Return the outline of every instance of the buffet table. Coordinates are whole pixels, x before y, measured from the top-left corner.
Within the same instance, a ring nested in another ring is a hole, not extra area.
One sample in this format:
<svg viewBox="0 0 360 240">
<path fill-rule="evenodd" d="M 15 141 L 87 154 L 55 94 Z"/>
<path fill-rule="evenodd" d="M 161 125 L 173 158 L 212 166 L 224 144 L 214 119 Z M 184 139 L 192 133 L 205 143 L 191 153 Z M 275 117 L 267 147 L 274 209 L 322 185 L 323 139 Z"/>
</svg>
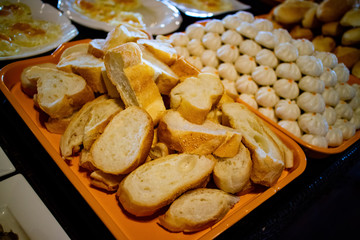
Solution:
<svg viewBox="0 0 360 240">
<path fill-rule="evenodd" d="M 341 153 L 332 155 L 323 159 L 313 159 L 308 156 L 306 170 L 298 177 L 235 224 L 219 235 L 217 239 L 285 239 L 324 238 L 328 239 L 347 238 L 357 233 L 356 225 L 360 214 L 359 208 L 354 204 L 360 200 L 360 191 L 355 192 L 350 186 L 356 186 L 359 191 L 359 173 L 355 171 L 360 168 L 360 140 Z M 114 239 L 113 235 L 55 163 L 3 94 L 0 92 L 0 145 L 11 161 L 16 169 L 12 174 L 0 177 L 0 181 L 12 175 L 22 174 L 32 187 L 71 239 Z M 105 38 L 107 33 L 103 31 L 91 29 L 74 23 L 80 33 L 73 40 L 100 38 Z M 249 1 L 241 1 L 253 7 L 249 11 L 256 15 L 267 14 L 273 7 L 273 1 Z M 182 14 L 183 21 L 178 31 L 184 31 L 187 25 L 199 20 Z M 341 189 L 350 189 L 351 195 L 342 195 Z M 341 202 L 327 201 L 327 197 L 334 199 L 334 194 L 336 199 L 341 199 Z M 13 61 L 4 61 L 0 63 L 1 68 Z M 51 51 L 41 55 L 45 56 L 53 53 Z M 44 1 L 49 3 L 56 7 L 52 1 Z M 224 15 L 213 17 L 221 19 Z"/>
</svg>

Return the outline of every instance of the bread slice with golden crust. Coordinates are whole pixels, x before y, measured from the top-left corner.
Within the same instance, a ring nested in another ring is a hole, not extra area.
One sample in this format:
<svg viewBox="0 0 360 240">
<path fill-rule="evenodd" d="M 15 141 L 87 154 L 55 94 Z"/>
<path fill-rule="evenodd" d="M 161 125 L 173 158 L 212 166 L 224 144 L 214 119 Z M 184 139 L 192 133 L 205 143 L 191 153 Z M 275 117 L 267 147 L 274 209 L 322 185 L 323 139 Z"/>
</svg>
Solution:
<svg viewBox="0 0 360 240">
<path fill-rule="evenodd" d="M 238 153 L 234 157 L 224 158 L 218 158 L 214 168 L 213 177 L 215 183 L 218 188 L 226 192 L 234 194 L 239 192 L 243 190 L 247 187 L 250 182 L 250 176 L 252 168 L 252 161 L 250 151 L 241 143 Z"/>
<path fill-rule="evenodd" d="M 37 92 L 33 97 L 36 105 L 48 115 L 53 118 L 61 118 L 70 116 L 77 110 L 82 107 L 85 103 L 94 99 L 94 93 L 82 77 L 72 73 L 68 73 L 55 68 L 49 68 L 34 66 L 26 72 L 29 79 L 34 79 L 37 83 Z"/>
<path fill-rule="evenodd" d="M 102 94 L 106 92 L 106 88 L 102 78 L 102 69 L 104 68 L 104 64 L 102 59 L 94 57 L 93 55 L 87 52 L 74 52 L 62 58 L 61 58 L 57 65 L 57 68 L 68 72 L 72 72 L 81 76 L 87 81 L 88 85 L 92 88 L 94 92 Z"/>
<path fill-rule="evenodd" d="M 61 137 L 60 142 L 60 153 L 62 157 L 66 159 L 71 159 L 72 155 L 80 151 L 85 139 L 85 146 L 89 146 L 93 139 L 95 139 L 90 136 L 96 137 L 97 136 L 96 132 L 101 133 L 104 127 L 111 117 L 116 113 L 124 108 L 122 102 L 118 99 L 111 99 L 106 95 L 102 95 L 87 103 L 76 113 L 74 115 L 64 133 Z M 89 120 L 91 116 L 93 118 L 90 122 Z M 87 128 L 87 131 L 84 129 Z"/>
<path fill-rule="evenodd" d="M 217 104 L 224 92 L 224 89 L 220 79 L 217 75 L 209 73 L 201 73 L 196 77 L 190 77 L 186 79 L 180 83 L 171 90 L 170 97 L 170 107 L 180 112 L 183 117 L 189 121 L 196 124 L 202 124 L 206 118 L 207 115 L 215 104 Z"/>
<path fill-rule="evenodd" d="M 94 170 L 96 171 L 91 172 L 90 177 L 91 181 L 91 185 L 92 185 L 98 188 L 103 189 L 107 191 L 113 192 L 117 191 L 119 184 L 124 177 L 124 175 L 114 175 L 105 173 L 99 170 Z"/>
<path fill-rule="evenodd" d="M 103 50 L 105 42 L 105 39 L 92 39 L 89 43 L 88 49 L 88 53 L 89 53 L 98 58 L 103 58 L 104 56 L 104 50 Z"/>
<path fill-rule="evenodd" d="M 166 41 L 159 40 L 153 39 L 139 39 L 137 42 L 138 44 L 143 46 L 150 52 L 158 59 L 162 62 L 169 66 L 171 65 L 177 60 L 178 56 L 176 51 L 172 44 Z"/>
<path fill-rule="evenodd" d="M 251 180 L 255 183 L 261 184 L 267 186 L 271 186 L 276 183 L 285 167 L 286 157 L 284 150 L 288 148 L 285 144 L 281 148 L 277 141 L 281 141 L 280 139 L 274 140 L 274 138 L 278 138 L 278 136 L 274 134 L 268 134 L 271 130 L 263 120 L 241 103 L 225 103 L 222 105 L 223 119 L 223 124 L 228 125 L 240 131 L 243 136 L 243 144 L 250 149 L 253 162 L 253 166 L 251 174 Z M 287 153 L 292 153 L 290 149 Z"/>
<path fill-rule="evenodd" d="M 183 57 L 179 57 L 170 67 L 175 74 L 179 77 L 180 81 L 182 81 L 188 77 L 197 76 L 201 71 L 191 64 Z"/>
<path fill-rule="evenodd" d="M 204 187 L 208 183 L 210 174 L 212 173 L 215 162 L 215 159 L 211 156 L 187 154 L 172 154 L 145 163 L 126 176 L 120 184 L 117 194 L 117 198 L 125 210 L 136 216 L 149 216 L 153 214 L 163 207 L 171 203 L 179 196 L 188 190 L 200 187 Z"/>
<path fill-rule="evenodd" d="M 34 97 L 32 96 L 37 93 L 37 77 L 31 77 L 32 72 L 27 70 L 29 70 L 33 67 L 35 66 L 40 67 L 52 68 L 56 68 L 56 64 L 52 63 L 40 63 L 42 64 L 38 64 L 31 66 L 26 67 L 22 72 L 20 77 L 21 87 L 24 92 L 30 97 Z"/>
<path fill-rule="evenodd" d="M 219 189 L 199 188 L 186 192 L 174 201 L 164 215 L 159 217 L 160 225 L 161 225 L 168 230 L 174 232 L 191 232 L 200 231 L 210 227 L 222 219 L 235 204 L 239 201 L 239 197 L 227 193 Z"/>
<path fill-rule="evenodd" d="M 158 88 L 155 82 L 155 70 L 145 62 L 143 61 L 141 48 L 135 43 L 129 42 L 109 50 L 106 54 L 104 60 L 107 74 L 111 82 L 113 83 L 120 94 L 125 106 L 140 106 L 148 112 L 152 118 L 155 126 L 165 111 L 165 106 Z"/>
<path fill-rule="evenodd" d="M 53 118 L 49 117 L 44 123 L 45 127 L 49 132 L 58 134 L 62 134 L 64 133 L 72 118 L 75 114 L 76 112 L 73 113 L 73 114 L 67 117 L 59 118 Z"/>
<path fill-rule="evenodd" d="M 202 124 L 194 124 L 184 119 L 178 111 L 172 110 L 168 110 L 164 115 L 160 121 L 157 130 L 159 142 L 165 143 L 170 149 L 185 153 L 189 153 L 205 155 L 213 153 L 217 151 L 223 155 L 231 157 L 237 154 L 241 140 L 241 134 L 237 131 L 231 128 L 220 125 L 209 120 L 207 120 Z M 221 150 L 221 148 L 225 148 L 225 150 Z"/>
<path fill-rule="evenodd" d="M 64 50 L 60 56 L 60 61 L 64 58 L 74 53 L 88 53 L 89 45 L 89 43 L 80 43 L 69 47 Z"/>
<path fill-rule="evenodd" d="M 95 140 L 90 149 L 93 165 L 104 172 L 116 175 L 129 173 L 143 163 L 146 159 L 149 153 L 153 139 L 154 129 L 152 120 L 149 114 L 141 108 L 136 106 L 131 106 L 116 114 L 106 126 L 103 133 Z"/>
<path fill-rule="evenodd" d="M 125 24 L 120 24 L 107 34 L 107 36 L 104 42 L 102 47 L 104 54 L 111 49 L 119 46 L 125 43 L 130 42 L 135 42 L 140 39 L 151 39 L 151 37 L 145 30 L 138 28 Z"/>
<path fill-rule="evenodd" d="M 114 99 L 110 98 L 96 104 L 95 104 L 89 112 L 88 119 L 84 127 L 83 146 L 85 149 L 89 150 L 93 143 L 102 133 L 104 129 L 111 120 L 113 116 L 124 109 L 124 106 L 121 100 L 118 98 Z"/>
<path fill-rule="evenodd" d="M 139 45 L 139 46 L 142 51 L 142 56 L 143 60 L 145 63 L 153 68 L 155 72 L 155 77 L 154 75 L 155 82 L 161 94 L 163 94 L 168 95 L 173 87 L 179 82 L 179 78 L 172 70 L 169 66 L 157 58 L 158 57 L 146 48 L 146 47 Z"/>
</svg>

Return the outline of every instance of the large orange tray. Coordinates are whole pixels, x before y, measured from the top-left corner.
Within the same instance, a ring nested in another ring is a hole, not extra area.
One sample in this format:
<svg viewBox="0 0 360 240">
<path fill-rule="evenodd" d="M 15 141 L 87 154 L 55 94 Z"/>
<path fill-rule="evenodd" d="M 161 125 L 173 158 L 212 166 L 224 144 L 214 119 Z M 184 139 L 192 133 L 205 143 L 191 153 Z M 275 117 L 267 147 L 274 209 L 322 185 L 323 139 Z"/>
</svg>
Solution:
<svg viewBox="0 0 360 240">
<path fill-rule="evenodd" d="M 41 114 L 35 109 L 33 100 L 21 91 L 20 77 L 22 70 L 27 67 L 33 65 L 46 62 L 57 63 L 62 52 L 68 47 L 81 43 L 87 42 L 90 40 L 81 40 L 63 44 L 52 55 L 14 62 L 6 66 L 0 71 L 1 81 L 1 90 L 55 162 L 62 171 L 117 239 L 147 239 L 151 236 L 152 239 L 213 239 L 265 201 L 297 177 L 303 172 L 306 166 L 306 157 L 300 146 L 290 138 L 277 129 L 270 125 L 273 130 L 294 152 L 294 167 L 283 172 L 279 180 L 273 187 L 256 189 L 252 192 L 241 196 L 239 201 L 220 222 L 209 228 L 202 231 L 190 234 L 168 232 L 158 224 L 158 215 L 146 218 L 135 218 L 125 213 L 119 205 L 114 194 L 110 194 L 91 187 L 89 178 L 86 172 L 80 170 L 78 166 L 78 160 L 76 157 L 71 165 L 62 159 L 59 152 L 59 147 L 60 135 L 48 132 L 44 127 L 41 121 Z"/>
</svg>

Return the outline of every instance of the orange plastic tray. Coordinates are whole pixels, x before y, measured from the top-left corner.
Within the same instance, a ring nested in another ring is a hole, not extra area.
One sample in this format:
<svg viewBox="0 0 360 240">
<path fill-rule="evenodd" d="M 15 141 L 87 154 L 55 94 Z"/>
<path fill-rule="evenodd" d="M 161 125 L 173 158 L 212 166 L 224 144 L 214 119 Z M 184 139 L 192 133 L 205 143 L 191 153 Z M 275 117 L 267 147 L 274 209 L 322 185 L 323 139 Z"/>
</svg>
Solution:
<svg viewBox="0 0 360 240">
<path fill-rule="evenodd" d="M 270 124 L 276 128 L 283 132 L 290 137 L 295 141 L 301 146 L 308 157 L 319 159 L 325 158 L 329 156 L 330 155 L 340 153 L 347 149 L 349 147 L 354 143 L 360 139 L 360 130 L 357 130 L 354 136 L 347 140 L 346 140 L 340 145 L 336 147 L 332 147 L 324 148 L 315 146 L 310 144 L 283 128 L 275 122 L 261 113 L 244 102 L 240 100 L 238 101 L 244 104 L 259 116 L 265 120 Z M 357 83 L 360 84 L 360 79 L 359 79 L 352 75 L 351 74 L 348 83 L 351 84 Z"/>
<path fill-rule="evenodd" d="M 33 65 L 47 62 L 56 63 L 64 49 L 70 46 L 81 43 L 87 42 L 90 40 L 81 40 L 63 44 L 51 55 L 12 63 L 6 66 L 0 71 L 1 81 L 1 90 L 27 125 L 62 171 L 117 239 L 147 239 L 150 235 L 152 239 L 213 239 L 265 201 L 301 174 L 304 170 L 306 166 L 306 157 L 300 146 L 293 140 L 277 129 L 270 125 L 273 130 L 294 152 L 294 167 L 283 172 L 277 183 L 272 187 L 266 189 L 261 188 L 240 197 L 240 201 L 234 206 L 222 220 L 213 226 L 202 231 L 190 234 L 168 232 L 158 224 L 158 215 L 146 218 L 135 218 L 125 213 L 119 205 L 114 194 L 110 194 L 91 187 L 89 178 L 87 172 L 81 171 L 78 166 L 78 160 L 76 157 L 70 165 L 60 157 L 59 149 L 60 135 L 48 132 L 44 127 L 41 121 L 41 114 L 35 109 L 33 100 L 23 93 L 21 88 L 20 77 L 22 70 L 27 67 Z"/>
</svg>

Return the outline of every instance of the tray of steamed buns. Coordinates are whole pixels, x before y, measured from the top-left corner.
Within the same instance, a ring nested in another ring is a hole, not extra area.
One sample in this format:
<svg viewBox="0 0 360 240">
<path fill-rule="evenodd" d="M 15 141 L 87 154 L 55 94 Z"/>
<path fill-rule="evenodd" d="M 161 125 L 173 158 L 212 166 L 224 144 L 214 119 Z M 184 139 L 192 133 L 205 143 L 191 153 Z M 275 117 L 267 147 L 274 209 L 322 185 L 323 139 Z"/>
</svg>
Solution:
<svg viewBox="0 0 360 240">
<path fill-rule="evenodd" d="M 360 115 L 360 104 L 359 79 L 352 74 L 344 62 L 340 62 L 336 54 L 332 52 L 316 50 L 316 44 L 307 38 L 293 38 L 288 30 L 282 27 L 267 16 L 256 17 L 246 12 L 242 11 L 235 14 L 227 15 L 222 20 L 214 19 L 200 22 L 189 25 L 183 33 L 172 34 L 169 39 L 175 47 L 178 53 L 202 71 L 215 73 L 219 75 L 228 93 L 238 100 L 246 104 L 275 127 L 279 128 L 301 145 L 309 156 L 320 158 L 333 154 L 341 152 L 359 139 Z"/>
</svg>

